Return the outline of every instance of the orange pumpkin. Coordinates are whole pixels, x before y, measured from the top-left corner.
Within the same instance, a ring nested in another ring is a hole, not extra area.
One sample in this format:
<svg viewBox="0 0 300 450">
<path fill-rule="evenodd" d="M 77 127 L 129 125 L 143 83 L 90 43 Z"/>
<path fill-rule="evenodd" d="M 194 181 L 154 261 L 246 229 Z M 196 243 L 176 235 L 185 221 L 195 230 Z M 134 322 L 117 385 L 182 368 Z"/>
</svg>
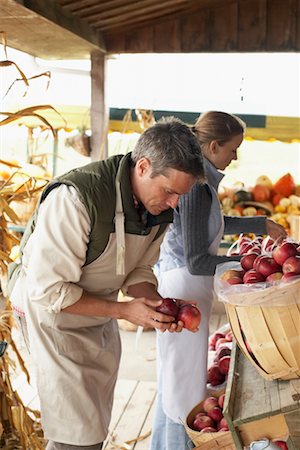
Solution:
<svg viewBox="0 0 300 450">
<path fill-rule="evenodd" d="M 287 173 L 277 180 L 277 182 L 273 185 L 273 189 L 276 193 L 280 194 L 284 197 L 288 197 L 294 193 L 296 186 L 294 179 L 290 173 Z"/>
<path fill-rule="evenodd" d="M 272 203 L 274 206 L 278 205 L 281 199 L 285 197 L 281 194 L 273 192 L 275 191 L 273 189 L 272 198 Z"/>
<path fill-rule="evenodd" d="M 259 202 L 264 202 L 269 200 L 270 198 L 271 192 L 270 188 L 264 185 L 255 185 L 252 190 L 252 193 L 254 201 Z"/>
</svg>

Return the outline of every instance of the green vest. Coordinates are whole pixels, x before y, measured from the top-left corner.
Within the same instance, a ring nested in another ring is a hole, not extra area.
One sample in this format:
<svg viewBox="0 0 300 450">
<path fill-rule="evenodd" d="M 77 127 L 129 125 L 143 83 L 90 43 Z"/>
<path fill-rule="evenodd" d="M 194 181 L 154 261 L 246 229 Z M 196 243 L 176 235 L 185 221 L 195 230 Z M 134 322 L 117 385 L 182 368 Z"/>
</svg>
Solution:
<svg viewBox="0 0 300 450">
<path fill-rule="evenodd" d="M 164 232 L 167 226 L 173 219 L 173 211 L 170 209 L 157 216 L 153 216 L 146 211 L 144 220 L 142 220 L 134 204 L 130 180 L 130 171 L 132 166 L 131 153 L 126 155 L 117 155 L 102 161 L 95 162 L 79 168 L 74 169 L 65 174 L 55 178 L 48 184 L 42 193 L 36 208 L 27 225 L 20 244 L 20 262 L 8 264 L 8 291 L 10 295 L 21 268 L 23 250 L 35 227 L 40 205 L 52 190 L 62 184 L 73 186 L 76 190 L 89 215 L 91 226 L 89 241 L 87 249 L 85 265 L 89 264 L 97 259 L 102 253 L 108 243 L 110 234 L 115 232 L 114 217 L 115 219 L 116 196 L 115 179 L 120 166 L 120 181 L 122 201 L 125 218 L 125 233 L 140 235 L 148 235 L 154 225 L 160 225 L 155 240 Z"/>
</svg>

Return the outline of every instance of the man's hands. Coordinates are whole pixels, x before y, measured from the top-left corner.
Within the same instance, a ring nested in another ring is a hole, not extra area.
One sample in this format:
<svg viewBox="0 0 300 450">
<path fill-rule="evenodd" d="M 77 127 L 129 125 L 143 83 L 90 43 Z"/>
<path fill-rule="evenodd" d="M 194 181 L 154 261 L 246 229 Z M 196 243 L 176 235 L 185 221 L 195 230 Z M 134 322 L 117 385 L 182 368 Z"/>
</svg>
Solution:
<svg viewBox="0 0 300 450">
<path fill-rule="evenodd" d="M 182 321 L 175 322 L 175 318 L 171 316 L 156 311 L 155 308 L 162 303 L 162 299 L 157 300 L 149 299 L 144 297 L 132 299 L 128 298 L 128 301 L 125 301 L 119 302 L 120 310 L 120 318 L 123 318 L 137 325 L 145 327 L 153 327 L 163 332 L 165 331 L 174 332 L 181 332 L 184 325 Z M 176 300 L 181 304 L 194 304 L 196 302 L 180 300 Z"/>
</svg>

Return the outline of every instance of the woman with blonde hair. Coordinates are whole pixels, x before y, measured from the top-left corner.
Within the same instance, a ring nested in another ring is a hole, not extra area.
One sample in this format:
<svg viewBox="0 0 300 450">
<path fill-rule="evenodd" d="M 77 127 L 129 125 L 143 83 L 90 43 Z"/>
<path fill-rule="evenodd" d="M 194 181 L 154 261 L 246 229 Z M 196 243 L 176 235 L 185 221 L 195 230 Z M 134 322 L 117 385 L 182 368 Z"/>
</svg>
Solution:
<svg viewBox="0 0 300 450">
<path fill-rule="evenodd" d="M 221 256 L 217 254 L 223 234 L 231 234 L 251 232 L 257 234 L 268 234 L 275 239 L 286 236 L 286 232 L 282 226 L 263 216 L 247 217 L 223 217 L 217 192 L 219 184 L 224 176 L 222 172 L 232 161 L 237 159 L 237 151 L 243 140 L 246 125 L 241 119 L 234 115 L 218 111 L 208 111 L 199 117 L 193 129 L 201 145 L 206 173 L 207 182 L 195 185 L 189 193 L 183 196 L 174 212 L 174 221 L 170 226 L 161 247 L 160 258 L 155 270 L 159 281 L 159 292 L 161 296 L 195 301 L 202 313 L 202 320 L 198 331 L 194 333 L 184 330 L 179 334 L 157 333 L 157 353 L 158 391 L 156 411 L 152 434 L 151 450 L 181 450 L 192 447 L 183 425 L 185 419 L 189 411 L 206 396 L 209 323 L 214 295 L 213 288 L 213 278 L 217 264 L 240 259 L 239 256 Z"/>
</svg>

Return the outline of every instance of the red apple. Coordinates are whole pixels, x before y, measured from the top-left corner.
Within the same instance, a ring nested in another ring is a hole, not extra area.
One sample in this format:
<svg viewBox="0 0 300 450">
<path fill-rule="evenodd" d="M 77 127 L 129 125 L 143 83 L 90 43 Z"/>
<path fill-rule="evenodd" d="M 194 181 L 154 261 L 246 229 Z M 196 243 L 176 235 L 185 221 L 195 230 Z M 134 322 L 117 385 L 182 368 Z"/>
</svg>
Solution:
<svg viewBox="0 0 300 450">
<path fill-rule="evenodd" d="M 219 346 L 215 353 L 214 361 L 218 361 L 220 359 L 225 356 L 230 356 L 231 354 L 231 349 L 227 346 L 223 345 L 225 346 Z M 229 342 L 228 340 L 227 342 Z"/>
<path fill-rule="evenodd" d="M 244 283 L 247 284 L 252 284 L 260 282 L 263 282 L 265 279 L 265 277 L 260 273 L 253 269 L 250 269 L 250 270 L 246 272 L 243 278 Z"/>
<path fill-rule="evenodd" d="M 267 275 L 266 281 L 271 282 L 271 283 L 279 280 L 282 278 L 283 274 L 282 272 L 275 272 L 273 273 L 268 276 Z"/>
<path fill-rule="evenodd" d="M 245 254 L 255 253 L 253 254 L 260 255 L 261 253 L 261 247 L 257 246 L 259 245 L 254 245 L 251 250 L 250 250 Z"/>
<path fill-rule="evenodd" d="M 218 429 L 221 430 L 219 429 L 226 428 L 228 430 L 229 428 L 226 420 L 224 416 L 221 420 L 220 420 Z"/>
<path fill-rule="evenodd" d="M 217 364 L 214 364 L 208 368 L 207 375 L 207 380 L 211 385 L 216 386 L 222 384 L 225 380 L 225 376 L 220 371 Z"/>
<path fill-rule="evenodd" d="M 224 272 L 221 276 L 221 280 L 226 281 L 231 278 L 234 277 L 241 277 L 241 270 L 229 269 L 225 271 Z"/>
<path fill-rule="evenodd" d="M 213 427 L 207 427 L 203 428 L 200 432 L 201 433 L 206 433 L 217 432 L 217 430 Z"/>
<path fill-rule="evenodd" d="M 250 237 L 241 235 L 238 239 L 238 245 L 242 245 L 243 243 L 247 243 L 251 242 L 251 241 Z"/>
<path fill-rule="evenodd" d="M 222 394 L 218 399 L 218 404 L 221 409 L 223 409 L 224 405 L 225 398 L 225 394 Z"/>
<path fill-rule="evenodd" d="M 228 346 L 230 345 L 226 338 L 225 337 L 223 338 L 219 338 L 216 343 L 215 345 L 215 349 L 218 350 L 219 347 L 224 346 Z"/>
<path fill-rule="evenodd" d="M 198 431 L 199 431 L 206 427 L 213 427 L 214 423 L 212 419 L 208 416 L 204 415 L 205 416 L 199 416 L 194 419 L 193 424 L 193 428 Z"/>
<path fill-rule="evenodd" d="M 273 257 L 278 264 L 283 265 L 286 259 L 297 254 L 297 249 L 294 244 L 293 244 L 289 242 L 284 242 L 276 247 L 273 251 L 272 254 Z"/>
<path fill-rule="evenodd" d="M 233 276 L 233 277 L 227 279 L 226 282 L 231 285 L 242 284 L 243 284 L 243 279 L 241 277 L 237 276 Z"/>
<path fill-rule="evenodd" d="M 182 321 L 184 324 L 184 328 L 191 331 L 196 331 L 198 328 L 200 324 L 201 320 L 201 314 L 199 309 L 195 306 L 191 304 L 186 304 L 182 306 L 179 309 L 177 316 L 177 321 Z"/>
<path fill-rule="evenodd" d="M 277 445 L 279 449 L 286 450 L 288 450 L 288 447 L 285 441 L 280 440 L 276 440 L 271 442 Z"/>
<path fill-rule="evenodd" d="M 194 419 L 198 417 L 204 416 L 207 414 L 205 412 L 201 411 L 196 414 Z"/>
<path fill-rule="evenodd" d="M 221 373 L 225 374 L 224 375 L 228 374 L 230 363 L 230 356 L 226 355 L 228 356 L 223 356 L 223 357 L 219 359 L 218 363 L 218 367 Z"/>
<path fill-rule="evenodd" d="M 257 257 L 253 264 L 253 269 L 257 271 L 259 265 L 261 261 L 268 258 L 268 256 L 266 255 L 261 255 L 257 256 Z"/>
<path fill-rule="evenodd" d="M 219 422 L 223 417 L 223 414 L 221 408 L 219 406 L 215 406 L 209 411 L 208 412 L 208 416 L 214 420 L 215 422 Z"/>
<path fill-rule="evenodd" d="M 215 346 L 216 342 L 219 338 L 223 338 L 226 336 L 223 333 L 217 332 L 213 334 L 212 334 L 209 339 L 209 349 L 211 350 L 215 350 Z"/>
<path fill-rule="evenodd" d="M 283 274 L 292 272 L 296 274 L 300 274 L 300 255 L 293 255 L 295 256 L 291 256 L 285 260 L 282 266 Z"/>
<path fill-rule="evenodd" d="M 162 303 L 157 308 L 156 306 L 156 311 L 164 314 L 172 316 L 176 319 L 177 319 L 178 312 L 179 308 L 175 299 L 169 298 L 164 298 L 163 300 L 162 298 Z"/>
<path fill-rule="evenodd" d="M 263 239 L 262 244 L 262 249 L 264 249 L 266 251 L 271 251 L 272 247 L 274 244 L 274 240 L 269 236 L 267 236 L 267 237 Z"/>
<path fill-rule="evenodd" d="M 218 399 L 216 397 L 210 396 L 205 399 L 202 406 L 204 411 L 208 413 L 210 410 L 217 406 L 218 406 Z"/>
<path fill-rule="evenodd" d="M 246 271 L 247 271 L 253 268 L 254 261 L 255 261 L 258 255 L 259 254 L 254 253 L 250 253 L 243 256 L 240 261 L 242 268 Z"/>
<path fill-rule="evenodd" d="M 231 330 L 227 332 L 225 336 L 225 339 L 230 342 L 232 342 L 233 336 L 233 334 Z"/>
<path fill-rule="evenodd" d="M 246 254 L 248 251 L 252 249 L 254 245 L 250 242 L 248 243 L 244 243 L 239 246 L 239 254 L 242 255 Z"/>
<path fill-rule="evenodd" d="M 281 265 L 279 265 L 272 257 L 268 257 L 266 258 L 262 258 L 258 263 L 255 270 L 261 274 L 265 277 L 267 277 L 273 273 L 282 271 L 281 270 Z"/>
<path fill-rule="evenodd" d="M 283 274 L 283 275 L 281 279 L 283 282 L 287 282 L 295 279 L 300 277 L 300 275 L 292 272 L 290 272 Z"/>
</svg>

